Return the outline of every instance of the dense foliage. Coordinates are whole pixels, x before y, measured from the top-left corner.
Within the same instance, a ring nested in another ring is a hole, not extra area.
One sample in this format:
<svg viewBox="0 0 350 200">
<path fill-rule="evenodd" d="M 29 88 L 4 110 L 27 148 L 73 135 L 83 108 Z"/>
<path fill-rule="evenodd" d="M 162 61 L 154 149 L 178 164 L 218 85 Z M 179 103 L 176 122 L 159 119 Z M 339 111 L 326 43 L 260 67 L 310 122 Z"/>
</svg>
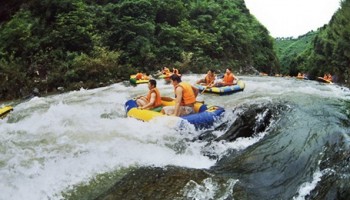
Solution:
<svg viewBox="0 0 350 200">
<path fill-rule="evenodd" d="M 349 84 L 350 78 L 350 4 L 350 0 L 343 0 L 341 3 L 341 7 L 333 16 L 328 24 L 320 28 L 311 43 L 311 47 L 307 48 L 299 54 L 295 54 L 285 60 L 289 61 L 290 63 L 289 67 L 296 67 L 298 71 L 303 71 L 308 73 L 310 78 L 313 78 L 324 75 L 324 73 L 332 73 L 334 81 Z"/>
<path fill-rule="evenodd" d="M 130 74 L 140 71 L 148 72 L 157 70 L 164 66 L 177 67 L 182 71 L 203 72 L 210 68 L 222 70 L 226 67 L 230 67 L 237 71 L 253 66 L 259 70 L 267 72 L 276 71 L 277 61 L 273 48 L 273 40 L 266 29 L 255 18 L 251 16 L 245 5 L 244 0 L 212 0 L 200 1 L 178 0 L 103 0 L 99 1 L 83 0 L 43 0 L 15 1 L 5 0 L 2 4 L 2 11 L 0 29 L 0 66 L 1 94 L 0 99 L 17 98 L 27 93 L 35 86 L 42 91 L 52 91 L 61 86 L 71 89 L 82 87 L 94 87 L 129 78 Z"/>
<path fill-rule="evenodd" d="M 308 70 L 302 68 L 295 63 L 294 60 L 295 58 L 306 50 L 311 48 L 312 46 L 312 42 L 315 37 L 317 34 L 317 32 L 312 31 L 308 33 L 297 38 L 287 37 L 289 38 L 276 38 L 275 41 L 275 51 L 279 60 L 280 66 L 280 73 L 284 75 L 296 76 L 299 72 L 304 72 Z"/>
<path fill-rule="evenodd" d="M 329 24 L 323 28 L 314 40 L 313 49 L 309 54 L 303 55 L 305 60 L 307 59 L 306 65 L 310 66 L 310 71 L 316 76 L 322 76 L 324 72 L 329 72 L 335 75 L 339 82 L 347 82 L 350 77 L 350 9 L 350 0 L 344 0 L 341 5 L 341 9 L 333 16 Z"/>
</svg>

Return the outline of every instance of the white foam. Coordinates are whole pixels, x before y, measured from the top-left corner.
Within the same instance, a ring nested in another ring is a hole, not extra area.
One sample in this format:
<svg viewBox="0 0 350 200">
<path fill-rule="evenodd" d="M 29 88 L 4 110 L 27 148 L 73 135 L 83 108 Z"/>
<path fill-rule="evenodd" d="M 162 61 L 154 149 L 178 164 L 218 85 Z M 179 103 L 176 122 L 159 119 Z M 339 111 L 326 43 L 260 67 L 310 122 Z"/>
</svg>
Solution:
<svg viewBox="0 0 350 200">
<path fill-rule="evenodd" d="M 222 200 L 227 199 L 230 195 L 234 186 L 238 181 L 239 180 L 228 179 L 227 184 L 223 184 L 223 185 L 227 185 L 226 188 L 221 188 L 219 184 L 211 178 L 206 178 L 200 183 L 196 183 L 195 181 L 191 181 L 187 183 L 184 189 L 183 188 L 184 197 L 195 200 L 210 199 L 215 199 Z M 221 191 L 224 190 L 224 192 Z"/>
<path fill-rule="evenodd" d="M 182 130 L 175 130 L 173 121 L 165 118 L 148 122 L 144 122 L 125 117 L 124 103 L 133 97 L 147 92 L 147 85 L 142 85 L 126 87 L 123 82 L 106 87 L 90 90 L 83 89 L 62 94 L 32 99 L 17 105 L 8 117 L 0 121 L 0 176 L 2 177 L 0 199 L 26 199 L 30 200 L 43 199 L 61 199 L 60 192 L 75 185 L 89 180 L 98 174 L 115 170 L 123 167 L 142 166 L 160 166 L 173 165 L 194 168 L 209 168 L 217 162 L 202 154 L 208 144 L 202 141 L 188 142 L 184 139 L 192 139 L 199 135 L 202 131 L 195 131 L 193 126 L 188 126 Z M 295 88 L 289 90 L 287 85 L 295 82 L 291 80 L 287 81 L 248 77 L 241 77 L 246 83 L 245 92 L 219 97 L 215 95 L 202 96 L 208 104 L 223 106 L 228 110 L 245 103 L 271 101 L 272 96 L 290 92 L 295 92 Z M 229 149 L 243 149 L 259 141 L 267 133 L 262 133 L 251 138 L 240 138 L 233 142 L 212 142 L 210 151 L 219 157 L 225 155 Z M 348 91 L 344 91 L 336 87 L 325 86 L 331 88 L 324 91 L 313 84 L 306 86 L 296 83 L 299 90 L 306 94 L 311 91 L 315 94 L 321 93 L 342 98 L 349 98 Z M 158 85 L 162 94 L 173 95 L 173 86 L 158 80 Z M 193 83 L 203 75 L 184 76 L 184 80 Z M 227 114 L 225 120 L 232 122 L 236 116 Z M 218 131 L 213 134 L 221 135 L 225 131 Z"/>
<path fill-rule="evenodd" d="M 304 200 L 316 186 L 319 181 L 320 181 L 323 174 L 322 172 L 318 170 L 313 175 L 312 181 L 311 182 L 307 182 L 303 183 L 299 188 L 298 193 L 298 195 L 292 198 L 295 200 Z"/>
</svg>

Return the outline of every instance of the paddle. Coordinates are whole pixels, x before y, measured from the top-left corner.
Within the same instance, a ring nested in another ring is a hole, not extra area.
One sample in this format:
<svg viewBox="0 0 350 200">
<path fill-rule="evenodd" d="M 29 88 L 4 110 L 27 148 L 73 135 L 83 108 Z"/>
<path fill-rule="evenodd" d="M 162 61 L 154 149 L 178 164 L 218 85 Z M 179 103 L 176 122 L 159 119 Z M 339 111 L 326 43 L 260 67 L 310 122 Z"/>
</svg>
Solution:
<svg viewBox="0 0 350 200">
<path fill-rule="evenodd" d="M 200 94 L 203 94 L 209 86 L 210 85 L 214 82 L 212 81 L 207 85 L 205 87 Z"/>
<path fill-rule="evenodd" d="M 202 95 L 206 90 L 208 87 L 208 85 L 206 86 L 205 87 L 201 92 L 200 94 Z"/>
</svg>

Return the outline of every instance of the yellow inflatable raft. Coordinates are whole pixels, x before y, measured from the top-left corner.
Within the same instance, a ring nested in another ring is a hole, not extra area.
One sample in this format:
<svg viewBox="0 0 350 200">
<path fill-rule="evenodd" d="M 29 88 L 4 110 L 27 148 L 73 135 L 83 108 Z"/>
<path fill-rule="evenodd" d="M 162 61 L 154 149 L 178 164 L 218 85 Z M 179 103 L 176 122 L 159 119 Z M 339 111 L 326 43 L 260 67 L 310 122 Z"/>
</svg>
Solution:
<svg viewBox="0 0 350 200">
<path fill-rule="evenodd" d="M 130 75 L 130 83 L 135 84 L 139 84 L 148 83 L 149 81 L 149 79 L 136 79 L 136 75 Z"/>
<path fill-rule="evenodd" d="M 239 80 L 238 79 L 237 84 L 229 86 L 217 87 L 208 87 L 203 85 L 197 84 L 195 84 L 195 88 L 196 86 L 202 93 L 202 91 L 210 93 L 213 93 L 221 95 L 231 94 L 236 92 L 243 91 L 245 87 L 245 83 L 243 81 Z"/>
<path fill-rule="evenodd" d="M 0 118 L 4 118 L 7 114 L 13 110 L 13 107 L 11 106 L 5 106 L 1 108 L 0 109 Z"/>
<path fill-rule="evenodd" d="M 330 80 L 328 80 L 322 77 L 319 77 L 317 78 L 319 82 L 328 83 L 328 84 L 332 84 L 334 83 Z"/>
<path fill-rule="evenodd" d="M 192 124 L 197 128 L 209 127 L 212 126 L 215 121 L 219 118 L 221 114 L 223 114 L 225 110 L 221 107 L 217 106 L 209 106 L 201 102 L 195 102 L 194 109 L 195 113 L 184 116 L 178 117 L 187 121 Z M 125 108 L 127 116 L 135 118 L 144 121 L 149 121 L 157 117 L 163 117 L 168 116 L 161 113 L 160 111 L 163 106 L 170 106 L 175 105 L 175 101 L 169 97 L 162 97 L 162 106 L 152 110 L 138 109 L 137 104 L 135 99 L 128 100 L 125 104 Z"/>
</svg>

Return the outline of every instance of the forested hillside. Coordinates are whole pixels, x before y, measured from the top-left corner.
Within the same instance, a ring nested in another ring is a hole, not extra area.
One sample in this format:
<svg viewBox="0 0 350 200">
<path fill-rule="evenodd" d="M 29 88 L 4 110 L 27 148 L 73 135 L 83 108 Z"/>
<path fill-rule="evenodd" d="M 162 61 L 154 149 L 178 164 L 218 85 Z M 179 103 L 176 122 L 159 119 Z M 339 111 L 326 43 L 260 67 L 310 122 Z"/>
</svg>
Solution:
<svg viewBox="0 0 350 200">
<path fill-rule="evenodd" d="M 317 34 L 317 32 L 312 31 L 308 33 L 297 38 L 291 38 L 293 37 L 285 38 L 276 38 L 275 41 L 275 51 L 279 60 L 280 66 L 280 73 L 284 75 L 297 76 L 298 72 L 302 72 L 306 70 L 302 68 L 297 65 L 293 60 L 299 55 L 303 52 L 312 47 L 312 42 L 315 37 Z"/>
<path fill-rule="evenodd" d="M 2 3 L 0 19 L 0 81 L 1 100 L 23 97 L 36 87 L 43 93 L 53 91 L 60 86 L 70 89 L 76 89 L 81 87 L 90 88 L 128 79 L 129 75 L 138 71 L 151 72 L 166 66 L 179 68 L 181 72 L 204 72 L 210 68 L 222 70 L 227 67 L 232 67 L 236 73 L 239 69 L 243 71 L 253 66 L 260 71 L 270 72 L 276 71 L 277 61 L 273 48 L 273 40 L 266 29 L 255 18 L 251 16 L 243 0 L 196 1 L 182 0 L 166 0 L 162 1 L 154 0 L 103 0 L 99 1 L 83 0 L 42 0 L 14 1 L 6 0 Z"/>
<path fill-rule="evenodd" d="M 320 28 L 312 41 L 310 48 L 307 48 L 299 54 L 291 56 L 290 67 L 295 67 L 300 71 L 308 73 L 310 78 L 313 78 L 324 75 L 324 73 L 331 73 L 335 82 L 344 83 L 349 85 L 350 77 L 350 0 L 343 0 L 341 3 L 341 7 L 333 16 L 328 24 Z"/>
</svg>

